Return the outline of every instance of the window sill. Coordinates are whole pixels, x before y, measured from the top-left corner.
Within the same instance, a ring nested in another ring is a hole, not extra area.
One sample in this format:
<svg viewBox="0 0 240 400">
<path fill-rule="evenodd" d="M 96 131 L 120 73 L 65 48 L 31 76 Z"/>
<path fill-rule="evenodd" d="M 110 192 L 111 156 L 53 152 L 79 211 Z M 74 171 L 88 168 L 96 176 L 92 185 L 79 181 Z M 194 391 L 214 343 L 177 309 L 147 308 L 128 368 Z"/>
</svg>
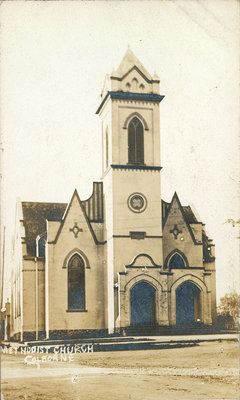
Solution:
<svg viewBox="0 0 240 400">
<path fill-rule="evenodd" d="M 143 162 L 128 162 L 127 165 L 132 166 L 144 166 L 147 165 Z"/>
<path fill-rule="evenodd" d="M 66 312 L 86 312 L 89 310 L 83 309 L 67 309 Z"/>
</svg>

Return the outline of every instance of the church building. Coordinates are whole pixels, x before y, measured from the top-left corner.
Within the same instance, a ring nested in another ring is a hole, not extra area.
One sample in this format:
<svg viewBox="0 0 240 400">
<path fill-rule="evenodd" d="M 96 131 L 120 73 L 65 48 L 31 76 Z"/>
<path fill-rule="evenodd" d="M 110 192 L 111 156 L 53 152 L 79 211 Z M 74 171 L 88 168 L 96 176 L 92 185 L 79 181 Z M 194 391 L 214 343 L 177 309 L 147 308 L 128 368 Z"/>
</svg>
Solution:
<svg viewBox="0 0 240 400">
<path fill-rule="evenodd" d="M 206 234 L 205 226 L 196 216 L 190 206 L 183 206 L 176 192 L 170 203 L 163 200 L 161 195 L 160 122 L 160 104 L 164 98 L 160 93 L 158 75 L 151 76 L 129 48 L 117 70 L 106 77 L 97 113 L 101 121 L 102 141 L 102 172 L 100 182 L 94 182 L 91 198 L 81 201 L 76 189 L 68 203 L 19 202 L 13 255 L 11 309 L 11 338 L 18 340 L 40 339 L 56 337 L 120 333 L 132 327 L 139 328 L 146 326 L 159 327 L 210 326 L 216 323 L 216 287 L 214 245 Z"/>
</svg>

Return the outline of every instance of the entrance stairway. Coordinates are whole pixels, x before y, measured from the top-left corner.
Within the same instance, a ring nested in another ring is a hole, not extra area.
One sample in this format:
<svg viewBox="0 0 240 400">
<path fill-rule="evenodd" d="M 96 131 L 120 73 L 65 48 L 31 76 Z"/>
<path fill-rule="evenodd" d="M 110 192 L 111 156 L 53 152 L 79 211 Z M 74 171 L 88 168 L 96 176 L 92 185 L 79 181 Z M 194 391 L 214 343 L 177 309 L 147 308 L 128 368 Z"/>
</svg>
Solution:
<svg viewBox="0 0 240 400">
<path fill-rule="evenodd" d="M 119 351 L 142 350 L 158 350 L 182 348 L 197 346 L 202 342 L 210 341 L 212 342 L 221 340 L 238 341 L 238 337 L 237 333 L 229 335 L 214 332 L 210 332 L 209 327 L 204 327 L 205 331 L 201 330 L 201 331 L 195 329 L 184 331 L 179 328 L 177 332 L 170 327 L 159 327 L 150 325 L 152 326 L 132 327 L 128 327 L 126 332 L 122 332 L 126 337 L 109 335 L 108 337 L 72 339 L 50 339 L 42 341 L 32 341 L 26 342 L 17 346 L 19 351 L 23 350 L 28 353 L 31 353 L 30 347 L 34 347 L 36 349 L 32 353 L 45 352 L 47 347 L 47 353 L 55 353 L 57 348 L 57 353 L 60 352 L 59 348 L 61 348 L 61 354 L 74 353 Z M 216 333 L 212 335 L 211 333 Z"/>
</svg>

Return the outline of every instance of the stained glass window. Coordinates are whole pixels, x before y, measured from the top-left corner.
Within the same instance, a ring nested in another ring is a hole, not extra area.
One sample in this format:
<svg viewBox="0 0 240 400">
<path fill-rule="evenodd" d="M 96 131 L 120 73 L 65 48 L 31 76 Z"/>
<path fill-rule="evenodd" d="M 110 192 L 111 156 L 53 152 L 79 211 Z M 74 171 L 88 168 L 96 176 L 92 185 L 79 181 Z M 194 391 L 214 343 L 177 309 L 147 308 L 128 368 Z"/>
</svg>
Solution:
<svg viewBox="0 0 240 400">
<path fill-rule="evenodd" d="M 85 309 L 85 282 L 84 263 L 82 259 L 79 255 L 75 254 L 70 260 L 68 266 L 68 309 Z"/>
<path fill-rule="evenodd" d="M 184 268 L 185 266 L 183 258 L 177 253 L 175 253 L 170 260 L 169 267 L 170 269 L 175 268 Z"/>
</svg>

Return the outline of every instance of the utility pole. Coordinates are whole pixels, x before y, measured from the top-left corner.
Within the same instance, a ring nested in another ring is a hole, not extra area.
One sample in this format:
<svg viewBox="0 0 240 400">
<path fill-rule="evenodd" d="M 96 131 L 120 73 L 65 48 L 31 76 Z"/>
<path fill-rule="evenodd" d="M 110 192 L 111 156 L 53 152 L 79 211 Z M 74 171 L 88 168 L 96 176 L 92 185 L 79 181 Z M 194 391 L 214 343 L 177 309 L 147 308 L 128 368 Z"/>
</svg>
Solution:
<svg viewBox="0 0 240 400">
<path fill-rule="evenodd" d="M 4 273 L 5 255 L 5 232 L 6 228 L 4 225 L 3 234 L 3 248 L 2 257 L 1 274 L 1 291 L 0 296 L 1 294 L 0 305 L 0 342 L 2 341 L 3 327 L 3 322 L 5 314 L 6 309 L 3 309 L 3 301 L 4 283 Z"/>
</svg>

